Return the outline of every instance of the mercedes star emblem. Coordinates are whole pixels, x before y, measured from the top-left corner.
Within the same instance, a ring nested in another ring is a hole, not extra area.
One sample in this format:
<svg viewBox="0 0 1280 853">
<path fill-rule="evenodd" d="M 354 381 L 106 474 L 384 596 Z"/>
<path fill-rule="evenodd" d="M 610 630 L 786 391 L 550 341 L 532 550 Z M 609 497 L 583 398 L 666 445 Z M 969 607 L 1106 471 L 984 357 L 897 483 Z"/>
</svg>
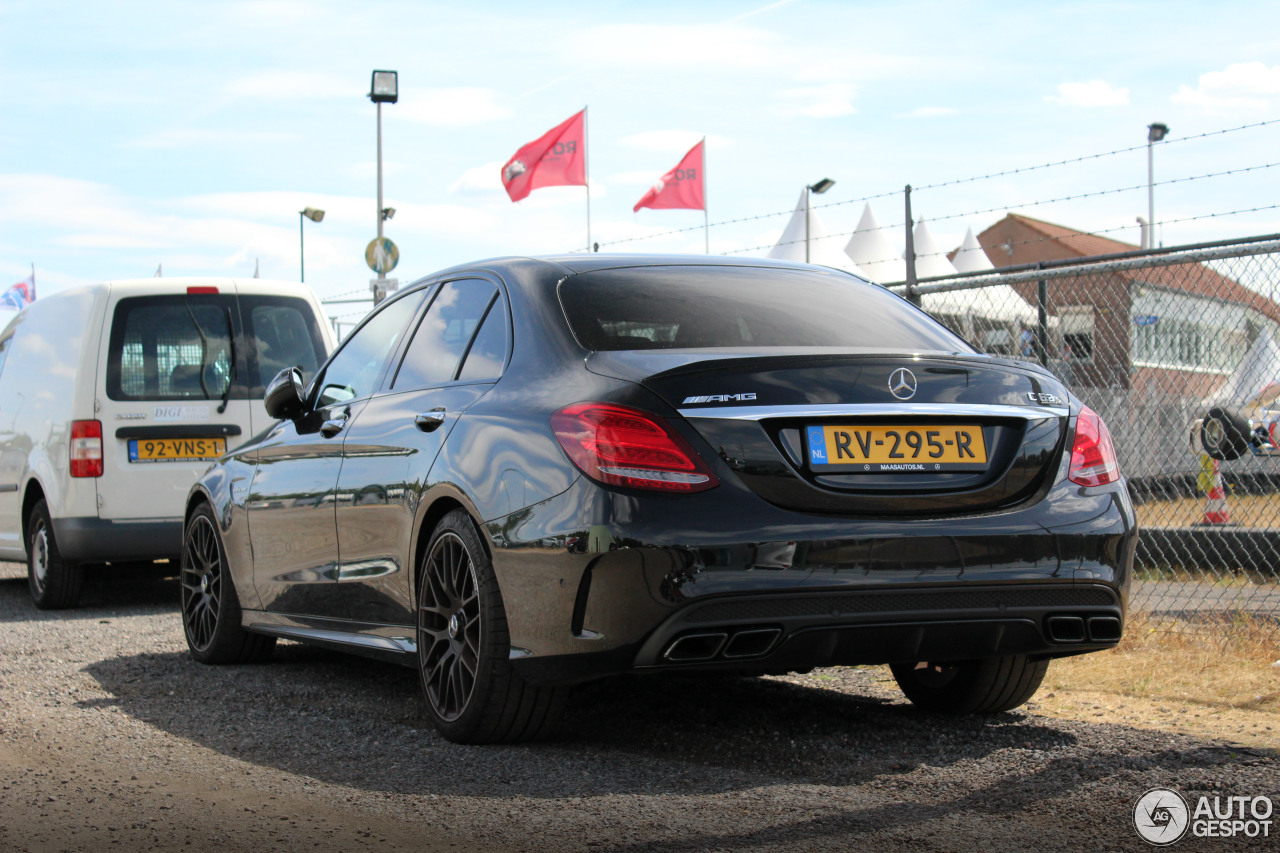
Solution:
<svg viewBox="0 0 1280 853">
<path fill-rule="evenodd" d="M 891 393 L 895 398 L 902 400 L 909 400 L 915 395 L 917 388 L 917 381 L 915 375 L 908 368 L 899 368 L 891 374 L 888 385 Z"/>
</svg>

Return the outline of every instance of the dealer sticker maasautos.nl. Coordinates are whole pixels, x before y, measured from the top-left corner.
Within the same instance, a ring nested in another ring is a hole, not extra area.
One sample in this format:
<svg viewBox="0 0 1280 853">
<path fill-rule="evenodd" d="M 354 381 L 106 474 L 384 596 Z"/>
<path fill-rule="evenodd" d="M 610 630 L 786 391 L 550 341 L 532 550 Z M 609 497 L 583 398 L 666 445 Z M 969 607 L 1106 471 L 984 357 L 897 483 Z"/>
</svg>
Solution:
<svg viewBox="0 0 1280 853">
<path fill-rule="evenodd" d="M 1155 846 L 1170 846 L 1189 834 L 1197 838 L 1270 838 L 1272 823 L 1273 804 L 1268 796 L 1223 795 L 1199 796 L 1193 808 L 1181 794 L 1169 788 L 1153 788 L 1142 795 L 1135 804 L 1133 815 L 1134 827 L 1143 839 Z"/>
</svg>

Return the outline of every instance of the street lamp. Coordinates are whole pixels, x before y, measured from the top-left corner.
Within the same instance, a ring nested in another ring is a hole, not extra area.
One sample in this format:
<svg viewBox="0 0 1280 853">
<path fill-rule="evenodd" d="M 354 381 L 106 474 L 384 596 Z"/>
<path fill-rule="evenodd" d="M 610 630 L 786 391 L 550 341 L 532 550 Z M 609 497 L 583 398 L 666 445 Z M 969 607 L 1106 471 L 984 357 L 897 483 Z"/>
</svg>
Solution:
<svg viewBox="0 0 1280 853">
<path fill-rule="evenodd" d="M 829 178 L 824 178 L 806 187 L 805 203 L 805 259 L 806 263 L 810 262 L 810 234 L 811 198 L 812 193 L 822 194 L 829 190 L 836 183 Z"/>
<path fill-rule="evenodd" d="M 373 70 L 371 80 L 371 90 L 368 96 L 377 106 L 377 237 L 380 246 L 383 236 L 383 222 L 394 213 L 393 209 L 383 207 L 382 152 L 382 129 L 381 119 L 383 103 L 396 103 L 398 99 L 398 75 L 397 71 Z M 379 294 L 385 294 L 386 288 L 375 282 L 372 286 L 374 294 L 375 305 L 380 301 Z M 378 282 L 386 278 L 384 273 L 378 272 Z"/>
<path fill-rule="evenodd" d="M 304 217 L 318 223 L 322 221 L 325 214 L 325 210 L 307 207 L 298 213 L 300 217 L 299 223 L 300 227 L 300 282 L 305 282 L 304 248 L 303 225 L 303 219 Z"/>
<path fill-rule="evenodd" d="M 1148 187 L 1149 205 L 1147 227 L 1147 244 L 1143 248 L 1150 249 L 1154 248 L 1156 223 L 1154 217 L 1154 195 L 1153 156 L 1153 144 L 1164 139 L 1169 131 L 1168 126 L 1162 123 L 1153 123 L 1148 126 Z"/>
</svg>

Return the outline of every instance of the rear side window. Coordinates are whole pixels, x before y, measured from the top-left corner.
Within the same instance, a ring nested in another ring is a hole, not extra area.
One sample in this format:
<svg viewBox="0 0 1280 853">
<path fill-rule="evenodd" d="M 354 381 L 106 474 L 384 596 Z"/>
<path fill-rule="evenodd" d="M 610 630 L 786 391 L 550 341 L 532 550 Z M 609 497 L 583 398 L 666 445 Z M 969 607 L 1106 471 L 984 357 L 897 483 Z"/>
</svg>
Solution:
<svg viewBox="0 0 1280 853">
<path fill-rule="evenodd" d="M 497 288 L 491 282 L 473 279 L 448 282 L 441 289 L 417 328 L 393 383 L 393 389 L 399 390 L 428 387 L 455 380 L 460 364 L 497 294 Z M 505 337 L 503 343 L 505 358 Z"/>
<path fill-rule="evenodd" d="M 849 347 L 906 351 L 972 351 L 971 347 L 929 316 L 885 289 L 836 272 L 747 267 L 659 266 L 595 271 L 571 276 L 561 283 L 558 296 L 574 336 L 590 350 L 746 347 Z"/>
<path fill-rule="evenodd" d="M 117 304 L 111 336 L 107 378 L 108 398 L 125 401 L 201 399 L 217 399 L 227 392 L 231 380 L 234 297 L 229 296 L 176 295 L 123 299 Z"/>
</svg>

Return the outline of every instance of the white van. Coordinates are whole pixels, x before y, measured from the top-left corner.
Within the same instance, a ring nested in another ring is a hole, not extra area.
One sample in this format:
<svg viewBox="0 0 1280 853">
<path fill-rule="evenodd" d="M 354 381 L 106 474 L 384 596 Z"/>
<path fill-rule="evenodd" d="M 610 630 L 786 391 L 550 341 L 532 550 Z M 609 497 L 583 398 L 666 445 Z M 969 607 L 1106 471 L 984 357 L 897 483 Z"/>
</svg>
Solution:
<svg viewBox="0 0 1280 853">
<path fill-rule="evenodd" d="M 163 278 L 112 282 L 68 290 L 42 297 L 18 314 L 0 334 L 0 560 L 27 561 L 29 588 L 38 608 L 73 607 L 78 597 L 87 564 L 180 558 L 184 500 L 192 484 L 213 459 L 271 425 L 262 403 L 265 386 L 284 367 L 299 366 L 309 378 L 334 348 L 334 339 L 316 296 L 303 284 L 247 279 Z"/>
</svg>

